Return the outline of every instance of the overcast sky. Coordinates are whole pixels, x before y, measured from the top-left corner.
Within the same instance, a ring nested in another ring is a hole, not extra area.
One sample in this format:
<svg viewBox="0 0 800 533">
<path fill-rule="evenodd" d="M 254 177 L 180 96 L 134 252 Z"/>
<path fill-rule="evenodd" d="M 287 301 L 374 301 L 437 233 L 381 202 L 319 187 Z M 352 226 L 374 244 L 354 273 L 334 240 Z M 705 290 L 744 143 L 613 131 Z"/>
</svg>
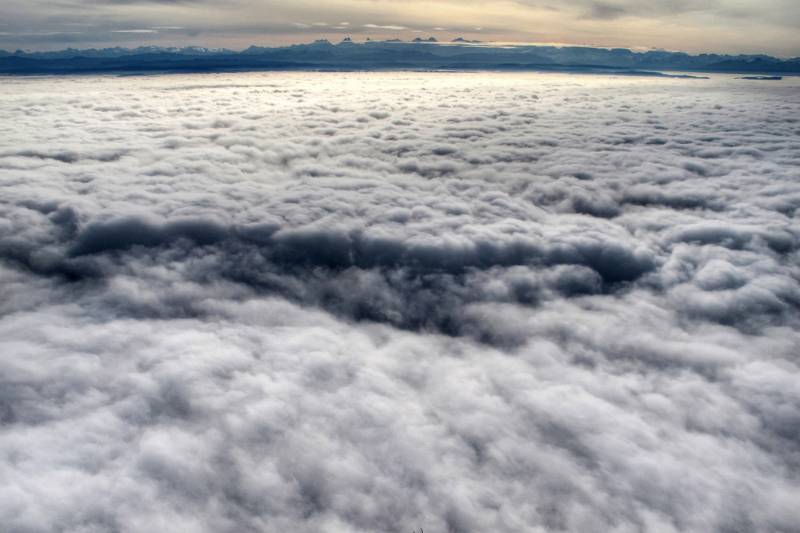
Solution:
<svg viewBox="0 0 800 533">
<path fill-rule="evenodd" d="M 432 34 L 444 40 L 460 36 L 488 41 L 549 42 L 696 51 L 767 53 L 782 56 L 800 56 L 800 11 L 795 0 L 467 0 L 219 0 L 30 0 L 25 2 L 0 0 L 0 48 L 53 49 L 69 46 L 77 47 L 151 44 L 221 46 L 240 49 L 252 44 L 278 44 L 304 42 L 317 38 L 339 39 L 351 35 L 354 39 L 427 36 Z"/>
</svg>

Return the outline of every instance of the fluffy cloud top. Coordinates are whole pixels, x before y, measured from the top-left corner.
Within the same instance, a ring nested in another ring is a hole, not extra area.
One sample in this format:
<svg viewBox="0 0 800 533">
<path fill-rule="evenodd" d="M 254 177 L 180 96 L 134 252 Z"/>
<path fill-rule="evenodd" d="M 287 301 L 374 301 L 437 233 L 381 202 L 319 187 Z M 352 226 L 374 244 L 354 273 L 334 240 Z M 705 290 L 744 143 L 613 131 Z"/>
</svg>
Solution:
<svg viewBox="0 0 800 533">
<path fill-rule="evenodd" d="M 649 79 L 523 74 L 270 74 L 5 80 L 0 89 L 0 480 L 0 523 L 10 532 L 197 531 L 591 531 L 800 531 L 798 346 L 800 342 L 800 127 L 800 93 L 794 80 L 771 85 L 725 77 L 702 80 Z"/>
</svg>

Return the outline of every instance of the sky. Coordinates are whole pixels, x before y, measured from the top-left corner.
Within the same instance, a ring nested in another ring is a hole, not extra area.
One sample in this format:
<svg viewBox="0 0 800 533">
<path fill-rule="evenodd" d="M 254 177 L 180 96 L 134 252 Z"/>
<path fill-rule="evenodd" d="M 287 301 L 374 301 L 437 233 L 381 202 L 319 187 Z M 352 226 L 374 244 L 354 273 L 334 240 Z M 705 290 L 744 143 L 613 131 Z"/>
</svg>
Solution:
<svg viewBox="0 0 800 533">
<path fill-rule="evenodd" d="M 355 39 L 411 38 L 432 35 L 442 40 L 458 37 L 497 42 L 533 42 L 729 53 L 765 53 L 782 57 L 800 56 L 800 11 L 795 0 L 484 0 L 334 0 L 330 1 L 310 0 L 89 0 L 31 1 L 0 0 L 0 48 L 42 50 L 76 47 L 159 45 L 180 46 L 194 45 L 242 49 L 252 44 L 273 45 L 305 42 L 322 37 L 336 41 L 349 35 Z"/>
</svg>

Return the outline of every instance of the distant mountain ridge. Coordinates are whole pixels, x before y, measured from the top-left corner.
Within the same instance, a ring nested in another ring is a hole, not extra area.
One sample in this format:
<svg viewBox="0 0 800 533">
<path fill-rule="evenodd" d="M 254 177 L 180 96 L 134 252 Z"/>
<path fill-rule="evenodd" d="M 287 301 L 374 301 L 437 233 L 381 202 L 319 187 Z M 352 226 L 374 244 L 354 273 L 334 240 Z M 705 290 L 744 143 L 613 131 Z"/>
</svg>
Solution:
<svg viewBox="0 0 800 533">
<path fill-rule="evenodd" d="M 582 46 L 525 45 L 495 46 L 458 38 L 449 43 L 440 43 L 432 37 L 406 42 L 400 40 L 355 42 L 348 38 L 335 45 L 324 39 L 306 44 L 276 47 L 252 46 L 242 51 L 191 46 L 182 48 L 146 46 L 136 48 L 72 49 L 46 52 L 0 51 L 0 74 L 52 74 L 175 71 L 194 72 L 240 70 L 375 70 L 398 69 L 484 70 L 524 70 L 610 72 L 659 75 L 658 71 L 719 72 L 769 74 L 800 74 L 800 58 L 782 59 L 764 55 L 689 54 L 684 52 L 654 51 L 639 52 L 624 48 L 597 48 Z"/>
</svg>

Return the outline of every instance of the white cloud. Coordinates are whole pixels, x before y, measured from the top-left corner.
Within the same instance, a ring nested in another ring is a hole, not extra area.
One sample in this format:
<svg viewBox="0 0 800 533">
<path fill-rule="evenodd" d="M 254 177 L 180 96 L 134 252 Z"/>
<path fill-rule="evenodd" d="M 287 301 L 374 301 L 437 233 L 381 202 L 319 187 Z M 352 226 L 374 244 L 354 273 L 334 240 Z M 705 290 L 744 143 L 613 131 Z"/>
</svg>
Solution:
<svg viewBox="0 0 800 533">
<path fill-rule="evenodd" d="M 366 28 L 373 29 L 398 30 L 404 30 L 409 29 L 404 26 L 394 25 L 383 25 L 369 24 L 365 24 L 364 27 Z"/>
<path fill-rule="evenodd" d="M 128 29 L 126 30 L 112 30 L 111 33 L 125 33 L 144 34 L 157 33 L 157 29 Z"/>
<path fill-rule="evenodd" d="M 800 342 L 800 245 L 796 81 L 768 84 L 722 77 L 691 80 L 525 74 L 273 73 L 165 77 L 15 78 L 0 86 L 0 123 L 13 125 L 0 139 L 0 354 L 0 478 L 0 521 L 11 531 L 407 531 L 421 527 L 427 531 L 792 531 L 796 526 L 799 390 L 796 347 Z"/>
</svg>

